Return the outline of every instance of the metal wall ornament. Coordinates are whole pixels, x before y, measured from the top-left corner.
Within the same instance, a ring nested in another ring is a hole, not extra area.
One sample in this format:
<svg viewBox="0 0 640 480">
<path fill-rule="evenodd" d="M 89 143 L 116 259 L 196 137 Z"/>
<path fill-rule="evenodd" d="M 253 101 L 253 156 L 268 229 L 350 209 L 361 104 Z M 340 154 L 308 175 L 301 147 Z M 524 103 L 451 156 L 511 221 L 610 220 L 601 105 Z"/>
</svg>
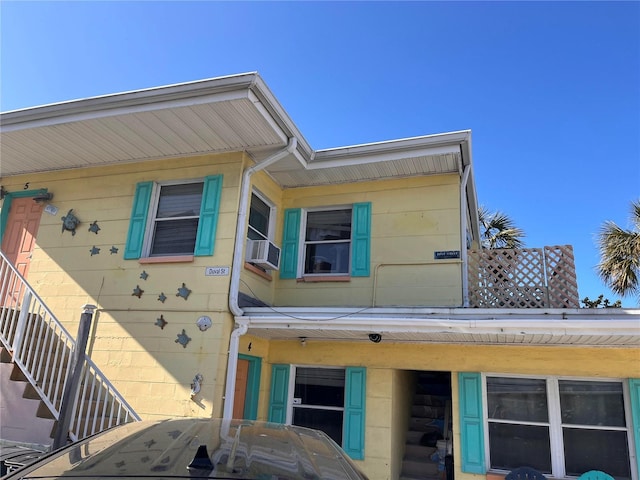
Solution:
<svg viewBox="0 0 640 480">
<path fill-rule="evenodd" d="M 159 318 L 156 319 L 155 325 L 160 327 L 163 330 L 165 326 L 166 326 L 168 322 L 164 319 L 162 313 Z"/>
<path fill-rule="evenodd" d="M 90 251 L 91 256 L 92 256 L 96 255 L 100 253 L 100 248 L 95 246 L 94 245 Z"/>
<path fill-rule="evenodd" d="M 144 292 L 139 286 L 138 284 L 135 289 L 133 291 L 132 296 L 137 296 L 138 298 L 142 298 L 141 297 Z"/>
<path fill-rule="evenodd" d="M 72 213 L 74 209 L 70 209 L 66 216 L 61 217 L 63 223 L 62 226 L 62 234 L 66 230 L 71 231 L 72 235 L 75 235 L 77 226 L 80 224 L 80 220 Z"/>
<path fill-rule="evenodd" d="M 201 384 L 203 380 L 203 378 L 202 374 L 198 373 L 199 374 L 196 374 L 191 384 L 191 397 L 192 397 L 199 393 L 201 389 Z"/>
<path fill-rule="evenodd" d="M 181 344 L 185 349 L 187 345 L 191 340 L 191 338 L 187 335 L 185 330 L 183 329 L 181 334 L 177 334 L 177 338 L 174 343 L 178 343 Z"/>
<path fill-rule="evenodd" d="M 191 290 L 186 287 L 185 283 L 182 283 L 182 287 L 180 288 L 178 288 L 178 292 L 176 295 L 176 296 L 184 298 L 185 302 L 191 292 Z"/>
<path fill-rule="evenodd" d="M 117 254 L 118 252 L 118 248 L 114 246 L 112 246 L 110 250 L 110 254 Z"/>
<path fill-rule="evenodd" d="M 146 280 L 148 278 L 149 274 L 145 271 L 144 271 L 140 274 L 140 278 L 144 280 Z"/>
<path fill-rule="evenodd" d="M 167 298 L 163 292 L 159 295 L 158 300 L 162 303 L 164 303 Z"/>
<path fill-rule="evenodd" d="M 97 235 L 99 230 L 101 230 L 97 223 L 97 220 L 92 223 L 91 224 L 88 230 L 88 231 L 96 234 Z"/>
</svg>

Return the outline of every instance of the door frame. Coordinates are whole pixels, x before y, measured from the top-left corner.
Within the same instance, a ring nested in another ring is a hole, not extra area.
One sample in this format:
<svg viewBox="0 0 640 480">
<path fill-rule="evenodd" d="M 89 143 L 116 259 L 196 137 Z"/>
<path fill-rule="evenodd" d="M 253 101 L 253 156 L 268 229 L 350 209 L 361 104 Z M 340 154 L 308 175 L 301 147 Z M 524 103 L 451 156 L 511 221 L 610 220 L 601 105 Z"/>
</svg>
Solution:
<svg viewBox="0 0 640 480">
<path fill-rule="evenodd" d="M 9 213 L 11 206 L 11 204 L 14 198 L 35 197 L 35 196 L 48 193 L 48 188 L 40 188 L 42 189 L 30 190 L 26 190 L 14 192 L 7 192 L 5 195 L 0 213 L 0 243 L 1 245 L 6 229 L 6 225 L 9 217 Z"/>
<path fill-rule="evenodd" d="M 238 354 L 238 359 L 246 360 L 249 364 L 248 368 L 247 385 L 245 396 L 244 418 L 251 420 L 257 420 L 257 416 L 259 400 L 260 382 L 262 362 L 262 358 L 243 354 Z"/>
</svg>

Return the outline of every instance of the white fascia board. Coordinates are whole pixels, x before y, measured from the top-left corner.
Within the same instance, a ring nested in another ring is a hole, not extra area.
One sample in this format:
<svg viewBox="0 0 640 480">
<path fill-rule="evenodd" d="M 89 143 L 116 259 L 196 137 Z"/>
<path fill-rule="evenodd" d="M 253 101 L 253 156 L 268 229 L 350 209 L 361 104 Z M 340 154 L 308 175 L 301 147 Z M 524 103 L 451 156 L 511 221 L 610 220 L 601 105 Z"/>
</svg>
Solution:
<svg viewBox="0 0 640 480">
<path fill-rule="evenodd" d="M 194 105 L 238 99 L 248 98 L 248 89 L 255 81 L 257 74 L 249 73 L 192 82 L 87 98 L 0 113 L 0 122 L 3 131 L 9 131 L 85 120 L 123 114 Z"/>
<path fill-rule="evenodd" d="M 481 312 L 474 308 L 471 314 L 468 309 L 417 309 L 411 314 L 407 314 L 410 309 L 376 308 L 367 309 L 277 308 L 253 308 L 245 308 L 245 314 L 242 318 L 249 321 L 251 328 L 302 328 L 307 327 L 340 330 L 366 330 L 406 332 L 436 332 L 449 331 L 463 333 L 525 334 L 532 333 L 591 335 L 623 335 L 640 337 L 640 310 L 626 309 L 609 309 L 605 312 L 600 309 L 526 309 L 537 311 L 517 312 L 514 308 L 508 312 L 485 309 Z"/>
<path fill-rule="evenodd" d="M 316 151 L 313 161 L 309 165 L 308 169 L 318 169 L 332 167 L 347 166 L 377 162 L 398 160 L 411 156 L 415 157 L 448 154 L 461 154 L 460 145 L 467 141 L 470 131 L 460 131 L 447 133 L 357 145 L 320 150 Z"/>
<path fill-rule="evenodd" d="M 297 139 L 296 156 L 298 158 L 302 157 L 303 165 L 306 165 L 307 161 L 314 157 L 314 151 L 288 114 L 263 80 L 258 74 L 250 87 L 257 100 L 269 113 L 288 137 L 294 137 Z"/>
</svg>

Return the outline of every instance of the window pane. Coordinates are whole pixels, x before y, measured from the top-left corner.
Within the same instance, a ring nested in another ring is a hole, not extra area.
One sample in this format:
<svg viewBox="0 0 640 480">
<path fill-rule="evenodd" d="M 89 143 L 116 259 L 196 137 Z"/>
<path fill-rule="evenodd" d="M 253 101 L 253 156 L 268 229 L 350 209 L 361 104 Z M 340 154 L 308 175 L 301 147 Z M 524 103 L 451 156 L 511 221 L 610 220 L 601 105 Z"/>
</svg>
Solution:
<svg viewBox="0 0 640 480">
<path fill-rule="evenodd" d="M 576 476 L 590 470 L 599 470 L 604 471 L 618 479 L 631 479 L 627 432 L 622 431 L 591 430 L 571 428 L 563 428 L 566 470 L 567 475 Z"/>
<path fill-rule="evenodd" d="M 548 427 L 544 426 L 519 425 L 495 423 L 489 423 L 489 436 L 491 463 L 492 468 L 509 470 L 524 465 L 529 466 L 547 474 L 551 473 L 551 459 L 549 433 Z"/>
<path fill-rule="evenodd" d="M 539 422 L 548 422 L 548 415 L 546 381 L 542 379 L 510 378 L 487 377 L 488 417 L 494 419 Z"/>
<path fill-rule="evenodd" d="M 150 255 L 193 254 L 194 250 L 198 224 L 198 218 L 194 219 L 177 220 L 156 222 L 153 242 Z"/>
<path fill-rule="evenodd" d="M 307 212 L 306 241 L 350 240 L 351 236 L 351 209 L 311 212 Z"/>
<path fill-rule="evenodd" d="M 269 223 L 270 207 L 253 193 L 252 196 L 249 217 L 249 239 L 268 239 L 268 229 Z M 251 237 L 253 233 L 255 238 Z"/>
<path fill-rule="evenodd" d="M 296 370 L 296 375 L 294 395 L 295 399 L 300 399 L 300 403 L 304 405 L 317 405 L 335 407 L 344 407 L 345 370 L 341 369 L 309 368 L 298 367 Z"/>
<path fill-rule="evenodd" d="M 342 445 L 343 411 L 335 411 L 315 409 L 299 408 L 293 408 L 293 424 L 296 425 L 321 430 L 334 440 L 338 445 Z"/>
<path fill-rule="evenodd" d="M 169 218 L 195 216 L 199 216 L 202 198 L 203 183 L 191 183 L 180 185 L 166 185 L 161 187 L 158 208 L 156 218 Z"/>
<path fill-rule="evenodd" d="M 305 263 L 305 273 L 340 273 L 345 274 L 349 273 L 349 255 L 350 243 L 322 243 L 318 244 L 307 244 L 306 248 Z"/>
<path fill-rule="evenodd" d="M 626 427 L 622 386 L 621 382 L 596 382 L 561 380 L 559 382 L 562 422 L 566 424 L 609 426 Z"/>
</svg>

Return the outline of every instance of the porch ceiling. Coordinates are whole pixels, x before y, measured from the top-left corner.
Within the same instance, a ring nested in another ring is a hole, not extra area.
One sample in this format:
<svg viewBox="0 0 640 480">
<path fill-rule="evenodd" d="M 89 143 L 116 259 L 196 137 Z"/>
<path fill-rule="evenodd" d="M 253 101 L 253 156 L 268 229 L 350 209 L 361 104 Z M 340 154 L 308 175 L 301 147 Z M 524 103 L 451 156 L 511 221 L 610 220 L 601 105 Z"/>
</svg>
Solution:
<svg viewBox="0 0 640 480">
<path fill-rule="evenodd" d="M 8 112 L 0 114 L 0 145 L 2 156 L 0 173 L 3 177 L 42 172 L 238 151 L 244 151 L 257 162 L 286 146 L 289 138 L 295 136 L 299 143 L 293 153 L 265 169 L 282 188 L 348 182 L 417 175 L 460 174 L 462 166 L 470 163 L 470 154 L 463 151 L 469 140 L 469 132 L 465 131 L 334 149 L 314 151 L 309 145 L 256 72 L 176 85 L 78 100 Z"/>
<path fill-rule="evenodd" d="M 369 334 L 376 333 L 382 336 L 381 342 L 474 344 L 481 345 L 532 345 L 640 347 L 640 310 L 618 309 L 599 310 L 575 309 L 515 309 L 511 310 L 467 309 L 384 309 L 346 310 L 342 309 L 306 310 L 287 308 L 270 309 L 264 308 L 245 308 L 245 316 L 236 318 L 237 324 L 247 324 L 249 334 L 272 340 L 289 340 L 304 337 L 309 340 L 328 341 L 354 341 L 369 342 Z"/>
</svg>

